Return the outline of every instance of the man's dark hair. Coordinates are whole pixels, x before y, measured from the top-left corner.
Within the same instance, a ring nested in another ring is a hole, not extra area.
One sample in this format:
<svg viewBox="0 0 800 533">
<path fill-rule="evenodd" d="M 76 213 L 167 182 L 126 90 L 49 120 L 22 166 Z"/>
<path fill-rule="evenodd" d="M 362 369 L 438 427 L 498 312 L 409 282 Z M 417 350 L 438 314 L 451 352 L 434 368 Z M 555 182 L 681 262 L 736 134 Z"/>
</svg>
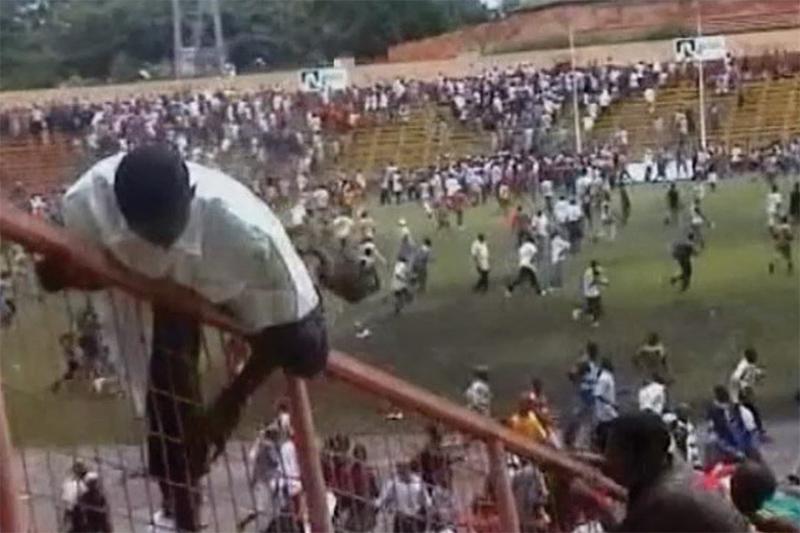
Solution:
<svg viewBox="0 0 800 533">
<path fill-rule="evenodd" d="M 722 385 L 716 385 L 713 390 L 714 399 L 722 403 L 728 403 L 730 400 L 730 395 L 726 387 Z"/>
<path fill-rule="evenodd" d="M 731 479 L 730 484 L 731 499 L 738 510 L 746 516 L 757 512 L 767 500 L 771 498 L 776 489 L 777 483 L 773 474 L 766 465 L 752 461 L 746 461 L 737 468 Z"/>
<path fill-rule="evenodd" d="M 758 354 L 756 350 L 751 347 L 749 347 L 744 350 L 744 356 L 747 361 L 751 363 L 756 363 L 758 358 Z"/>
<path fill-rule="evenodd" d="M 667 426 L 659 416 L 649 412 L 636 412 L 621 415 L 612 422 L 609 430 L 614 442 L 623 446 L 626 450 L 628 459 L 634 464 L 644 459 L 650 462 L 667 457 L 670 445 L 670 434 Z"/>
<path fill-rule="evenodd" d="M 139 147 L 124 156 L 117 167 L 114 182 L 114 191 L 118 206 L 131 230 L 152 243 L 168 246 L 175 241 L 186 225 L 193 189 L 189 181 L 188 169 L 181 157 L 176 151 L 165 145 L 154 144 Z"/>
<path fill-rule="evenodd" d="M 614 368 L 613 363 L 610 358 L 606 357 L 604 357 L 601 362 L 600 364 L 601 368 L 611 372 L 614 372 Z"/>
</svg>

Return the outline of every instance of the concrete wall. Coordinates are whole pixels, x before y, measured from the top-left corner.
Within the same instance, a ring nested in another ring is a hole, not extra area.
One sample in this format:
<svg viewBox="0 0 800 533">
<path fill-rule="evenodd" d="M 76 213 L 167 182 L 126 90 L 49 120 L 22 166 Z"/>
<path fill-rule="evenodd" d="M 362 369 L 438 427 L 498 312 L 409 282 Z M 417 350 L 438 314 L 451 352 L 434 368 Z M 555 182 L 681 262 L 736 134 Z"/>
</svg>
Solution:
<svg viewBox="0 0 800 533">
<path fill-rule="evenodd" d="M 504 50 L 540 47 L 566 41 L 570 26 L 579 40 L 592 38 L 596 42 L 653 38 L 654 34 L 680 30 L 695 32 L 697 9 L 693 0 L 611 0 L 607 2 L 571 2 L 511 13 L 503 20 L 473 26 L 431 38 L 396 45 L 389 50 L 389 61 L 411 61 L 452 58 L 470 50 L 485 52 L 496 51 L 499 46 Z M 725 33 L 737 31 L 754 31 L 800 25 L 800 2 L 796 0 L 704 0 L 699 4 L 705 33 Z"/>
<path fill-rule="evenodd" d="M 185 89 L 198 90 L 225 88 L 244 90 L 256 90 L 262 87 L 279 86 L 293 90 L 298 88 L 299 70 L 294 70 L 229 78 L 206 78 L 187 80 L 143 82 L 135 84 L 8 92 L 0 93 L 0 108 L 54 101 L 70 101 L 75 98 L 100 100 L 157 94 Z M 361 86 L 392 79 L 399 76 L 419 80 L 433 80 L 441 73 L 450 76 L 461 76 L 477 73 L 486 68 L 527 63 L 546 68 L 558 62 L 570 61 L 569 49 L 557 49 L 482 56 L 474 53 L 466 53 L 454 59 L 375 64 L 354 66 L 349 69 L 352 84 Z M 610 58 L 622 64 L 637 61 L 671 60 L 673 55 L 671 39 L 610 45 L 600 45 L 575 48 L 578 65 Z M 737 55 L 758 55 L 776 50 L 800 51 L 800 30 L 791 29 L 767 32 L 733 34 L 727 37 L 728 48 Z"/>
</svg>

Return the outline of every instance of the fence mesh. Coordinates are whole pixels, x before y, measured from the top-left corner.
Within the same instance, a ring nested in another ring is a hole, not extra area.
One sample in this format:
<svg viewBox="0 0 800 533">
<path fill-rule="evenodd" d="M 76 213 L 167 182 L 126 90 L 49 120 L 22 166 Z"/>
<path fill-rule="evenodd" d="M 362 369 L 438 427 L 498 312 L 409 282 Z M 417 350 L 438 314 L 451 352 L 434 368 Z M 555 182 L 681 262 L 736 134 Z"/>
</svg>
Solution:
<svg viewBox="0 0 800 533">
<path fill-rule="evenodd" d="M 92 293 L 43 293 L 35 279 L 32 256 L 18 245 L 5 242 L 3 255 L 4 289 L 13 308 L 2 328 L 4 390 L 22 483 L 22 498 L 29 531 L 166 531 L 173 527 L 183 497 L 197 513 L 194 528 L 218 531 L 299 531 L 310 527 L 284 381 L 274 375 L 251 401 L 242 423 L 205 476 L 198 479 L 168 469 L 182 467 L 186 457 L 169 456 L 170 444 L 192 439 L 179 428 L 178 434 L 148 430 L 146 419 L 147 355 L 151 352 L 150 310 L 115 290 Z M 501 531 L 497 499 L 487 447 L 481 440 L 412 411 L 404 411 L 382 399 L 329 377 L 313 382 L 311 397 L 319 427 L 320 460 L 335 531 Z M 557 480 L 531 463 L 507 454 L 506 463 L 516 493 L 526 496 L 520 516 L 536 530 L 555 530 L 560 509 L 553 495 Z M 204 397 L 211 398 L 234 376 L 247 352 L 236 338 L 208 326 L 198 331 L 198 360 Z M 163 478 L 152 474 L 153 451 L 164 453 L 168 466 Z M 154 436 L 168 442 L 152 449 Z M 62 363 L 54 366 L 55 354 L 62 355 Z"/>
</svg>

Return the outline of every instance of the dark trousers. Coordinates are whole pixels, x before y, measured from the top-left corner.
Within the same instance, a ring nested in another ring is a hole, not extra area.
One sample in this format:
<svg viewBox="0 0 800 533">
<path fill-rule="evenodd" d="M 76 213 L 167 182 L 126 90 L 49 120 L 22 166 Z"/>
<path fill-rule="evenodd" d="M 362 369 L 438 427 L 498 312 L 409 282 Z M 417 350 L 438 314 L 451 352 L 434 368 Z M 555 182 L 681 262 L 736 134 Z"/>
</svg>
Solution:
<svg viewBox="0 0 800 533">
<path fill-rule="evenodd" d="M 752 412 L 755 423 L 758 431 L 764 433 L 763 424 L 759 408 L 756 405 L 752 398 L 745 401 L 741 401 L 741 404 Z"/>
<path fill-rule="evenodd" d="M 473 292 L 479 292 L 484 293 L 488 291 L 489 287 L 489 270 L 484 270 L 479 268 L 477 269 L 478 275 L 478 279 L 476 283 L 473 287 Z"/>
<path fill-rule="evenodd" d="M 147 416 L 149 425 L 148 444 L 148 458 L 149 474 L 157 480 L 162 494 L 164 512 L 174 519 L 179 530 L 194 531 L 199 530 L 198 513 L 200 501 L 198 487 L 200 470 L 194 463 L 205 461 L 206 454 L 199 439 L 191 437 L 201 426 L 203 410 L 198 362 L 200 339 L 200 329 L 197 321 L 154 307 L 153 314 L 153 340 L 149 371 L 149 386 L 147 402 Z"/>
<path fill-rule="evenodd" d="M 327 360 L 328 348 L 324 316 L 320 307 L 297 322 L 269 327 L 248 338 L 252 354 L 241 371 L 227 386 L 208 409 L 203 408 L 199 370 L 200 328 L 195 320 L 160 309 L 153 309 L 153 352 L 151 356 L 147 413 L 149 426 L 148 445 L 149 474 L 158 481 L 162 494 L 164 511 L 174 519 L 179 530 L 194 531 L 199 530 L 198 511 L 201 502 L 197 482 L 208 470 L 209 446 L 215 446 L 218 454 L 224 447 L 225 441 L 235 428 L 246 401 L 273 370 L 281 366 L 290 373 L 302 377 L 312 377 L 324 369 Z"/>
<path fill-rule="evenodd" d="M 591 317 L 592 321 L 595 322 L 599 321 L 603 313 L 603 308 L 602 303 L 601 296 L 597 296 L 595 297 L 586 297 L 586 314 Z"/>
<path fill-rule="evenodd" d="M 394 533 L 420 533 L 426 530 L 426 524 L 424 519 L 418 516 L 407 515 L 399 513 L 395 513 L 393 528 Z"/>
<path fill-rule="evenodd" d="M 680 288 L 681 292 L 686 291 L 690 285 L 692 273 L 692 267 L 691 260 L 687 258 L 688 259 L 678 259 L 677 261 L 679 266 L 680 272 L 671 278 L 671 284 L 680 283 Z"/>
<path fill-rule="evenodd" d="M 406 305 L 412 301 L 412 295 L 408 288 L 393 291 L 394 299 L 394 310 L 395 314 L 399 314 Z"/>
<path fill-rule="evenodd" d="M 520 267 L 517 274 L 516 278 L 509 284 L 507 288 L 509 292 L 513 292 L 516 287 L 526 281 L 530 282 L 530 287 L 534 288 L 537 293 L 542 293 L 536 272 L 530 268 Z"/>
</svg>

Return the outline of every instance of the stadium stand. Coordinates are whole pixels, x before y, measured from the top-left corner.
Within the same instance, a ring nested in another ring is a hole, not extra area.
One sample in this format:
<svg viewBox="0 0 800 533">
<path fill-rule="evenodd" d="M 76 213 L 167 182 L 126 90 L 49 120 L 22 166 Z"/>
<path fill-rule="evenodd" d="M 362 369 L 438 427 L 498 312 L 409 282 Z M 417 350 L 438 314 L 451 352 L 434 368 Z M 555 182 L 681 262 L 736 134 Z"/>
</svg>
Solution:
<svg viewBox="0 0 800 533">
<path fill-rule="evenodd" d="M 358 126 L 353 132 L 351 141 L 345 149 L 339 164 L 340 169 L 353 171 L 359 169 L 366 171 L 380 169 L 393 162 L 400 167 L 420 167 L 434 164 L 438 158 L 447 154 L 457 157 L 472 154 L 486 153 L 489 148 L 489 140 L 487 134 L 466 127 L 455 121 L 446 106 L 426 105 L 411 110 L 406 121 L 366 124 Z"/>
<path fill-rule="evenodd" d="M 708 89 L 706 100 L 709 142 L 729 148 L 735 145 L 745 147 L 762 145 L 779 140 L 787 140 L 800 130 L 800 75 L 746 82 L 741 88 L 739 93 L 715 94 L 713 89 Z M 661 90 L 658 94 L 653 114 L 649 112 L 648 105 L 641 96 L 621 100 L 612 106 L 610 112 L 600 117 L 592 132 L 592 137 L 597 140 L 607 140 L 620 128 L 627 130 L 631 143 L 629 148 L 634 156 L 640 156 L 645 148 L 654 149 L 670 141 L 673 117 L 677 113 L 687 111 L 697 117 L 699 112 L 699 97 L 696 85 L 686 82 L 679 85 Z M 716 108 L 719 115 L 718 122 L 712 118 L 711 108 Z M 661 126 L 655 125 L 660 118 Z"/>
</svg>

